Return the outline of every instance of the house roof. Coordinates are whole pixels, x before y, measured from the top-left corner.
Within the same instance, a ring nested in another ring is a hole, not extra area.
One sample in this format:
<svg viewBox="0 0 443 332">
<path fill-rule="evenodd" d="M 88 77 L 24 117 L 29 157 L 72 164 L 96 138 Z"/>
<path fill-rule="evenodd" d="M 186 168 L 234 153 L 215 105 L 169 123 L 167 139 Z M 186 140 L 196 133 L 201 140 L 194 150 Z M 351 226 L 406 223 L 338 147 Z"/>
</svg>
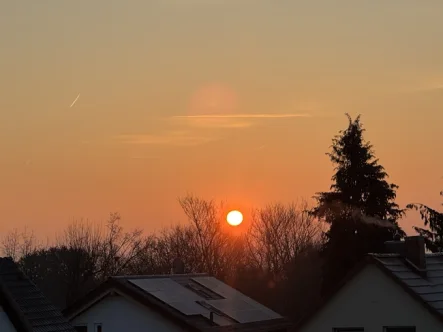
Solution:
<svg viewBox="0 0 443 332">
<path fill-rule="evenodd" d="M 65 315 L 71 320 L 114 291 L 121 293 L 134 299 L 140 303 L 165 316 L 169 319 L 191 331 L 233 332 L 262 331 L 271 331 L 289 328 L 290 324 L 288 320 L 218 280 L 205 274 L 177 274 L 173 275 L 153 276 L 129 276 L 111 277 L 107 281 L 71 306 L 64 311 Z"/>
<path fill-rule="evenodd" d="M 306 316 L 296 324 L 294 330 L 297 331 L 315 316 L 343 287 L 367 266 L 370 264 L 377 266 L 388 277 L 402 287 L 404 291 L 426 308 L 430 313 L 443 322 L 443 253 L 437 253 L 433 254 L 426 254 L 426 275 L 423 275 L 420 270 L 411 262 L 398 254 L 369 254 L 365 260 L 349 273 L 347 277 L 313 310 Z"/>
<path fill-rule="evenodd" d="M 57 308 L 48 301 L 40 290 L 20 271 L 18 267 L 11 258 L 0 258 L 0 303 L 7 315 L 18 332 L 74 332 L 74 329 Z"/>
</svg>

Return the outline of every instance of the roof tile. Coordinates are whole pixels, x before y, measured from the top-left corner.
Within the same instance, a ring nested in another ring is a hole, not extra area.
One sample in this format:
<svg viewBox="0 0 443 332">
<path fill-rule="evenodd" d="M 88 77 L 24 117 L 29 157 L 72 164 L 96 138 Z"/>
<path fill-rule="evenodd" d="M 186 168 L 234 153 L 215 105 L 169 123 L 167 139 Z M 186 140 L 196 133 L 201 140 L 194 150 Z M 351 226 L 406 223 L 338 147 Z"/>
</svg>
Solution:
<svg viewBox="0 0 443 332">
<path fill-rule="evenodd" d="M 392 254 L 388 256 L 385 254 L 373 254 L 372 256 L 397 278 L 412 291 L 420 297 L 423 301 L 439 311 L 443 309 L 443 254 L 439 253 L 435 254 L 426 254 L 426 277 L 422 276 L 418 273 L 396 254 Z"/>
<path fill-rule="evenodd" d="M 64 318 L 59 310 L 47 300 L 43 294 L 19 269 L 11 258 L 0 258 L 0 281 L 1 289 L 4 294 L 9 300 L 9 304 L 16 315 L 21 318 L 22 329 L 28 332 L 75 332 L 70 323 Z"/>
</svg>

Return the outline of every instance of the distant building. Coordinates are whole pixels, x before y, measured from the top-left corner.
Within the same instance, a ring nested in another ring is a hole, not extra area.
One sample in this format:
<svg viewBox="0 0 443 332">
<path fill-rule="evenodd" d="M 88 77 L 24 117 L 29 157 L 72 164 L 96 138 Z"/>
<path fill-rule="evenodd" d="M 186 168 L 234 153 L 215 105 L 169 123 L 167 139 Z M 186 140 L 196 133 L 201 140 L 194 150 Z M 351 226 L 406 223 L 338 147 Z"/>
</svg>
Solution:
<svg viewBox="0 0 443 332">
<path fill-rule="evenodd" d="M 0 332 L 74 332 L 72 325 L 67 321 L 58 309 L 47 300 L 43 294 L 19 269 L 11 258 L 0 258 Z"/>
<path fill-rule="evenodd" d="M 158 332 L 169 331 L 211 331 L 216 332 L 231 331 L 284 332 L 289 330 L 290 323 L 278 314 L 244 295 L 217 279 L 204 274 L 172 274 L 160 276 L 133 276 L 113 277 L 69 308 L 64 313 L 74 326 L 78 332 L 119 332 L 124 331 L 137 332 L 154 331 Z"/>
<path fill-rule="evenodd" d="M 425 254 L 424 240 L 421 236 L 408 237 L 403 241 L 388 241 L 386 245 L 387 253 L 381 254 L 370 254 L 365 262 L 358 266 L 320 306 L 296 325 L 293 331 L 302 332 L 318 332 L 322 331 L 341 332 L 430 332 L 443 331 L 443 254 Z"/>
</svg>

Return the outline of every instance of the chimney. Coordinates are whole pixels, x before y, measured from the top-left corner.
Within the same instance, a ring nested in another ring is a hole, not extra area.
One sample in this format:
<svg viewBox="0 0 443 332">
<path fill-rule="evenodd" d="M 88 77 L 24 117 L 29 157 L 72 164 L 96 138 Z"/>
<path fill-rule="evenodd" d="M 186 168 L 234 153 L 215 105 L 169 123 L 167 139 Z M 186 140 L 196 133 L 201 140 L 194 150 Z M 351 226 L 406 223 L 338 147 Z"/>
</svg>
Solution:
<svg viewBox="0 0 443 332">
<path fill-rule="evenodd" d="M 399 240 L 389 241 L 385 241 L 385 248 L 387 253 L 393 253 L 398 254 L 407 260 L 415 266 L 420 274 L 426 274 L 426 267 L 425 244 L 423 236 L 410 236 L 406 237 L 404 241 Z"/>
<path fill-rule="evenodd" d="M 183 274 L 185 273 L 184 271 L 185 269 L 184 262 L 178 257 L 174 259 L 172 263 L 172 274 Z"/>
<path fill-rule="evenodd" d="M 405 257 L 409 259 L 412 263 L 420 269 L 426 270 L 426 266 L 425 245 L 424 238 L 421 236 L 411 236 L 405 238 Z"/>
<path fill-rule="evenodd" d="M 386 253 L 389 253 L 398 254 L 404 257 L 406 253 L 405 246 L 405 242 L 400 240 L 393 240 L 389 241 L 386 241 L 385 243 L 385 247 Z"/>
</svg>

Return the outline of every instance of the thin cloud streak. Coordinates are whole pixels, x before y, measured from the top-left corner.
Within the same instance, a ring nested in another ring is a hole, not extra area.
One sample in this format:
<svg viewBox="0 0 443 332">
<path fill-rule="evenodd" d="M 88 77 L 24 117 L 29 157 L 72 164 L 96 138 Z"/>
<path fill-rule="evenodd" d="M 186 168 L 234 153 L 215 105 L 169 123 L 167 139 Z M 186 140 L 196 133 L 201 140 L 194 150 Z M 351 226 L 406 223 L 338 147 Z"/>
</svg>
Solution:
<svg viewBox="0 0 443 332">
<path fill-rule="evenodd" d="M 192 127 L 213 128 L 229 128 L 233 129 L 238 128 L 247 128 L 254 125 L 253 119 L 277 119 L 292 118 L 311 117 L 310 114 L 291 113 L 285 114 L 274 114 L 270 113 L 268 114 L 211 114 L 195 115 L 173 116 L 168 118 L 174 120 L 185 120 L 185 124 Z M 135 134 L 119 135 L 115 137 L 120 143 L 135 145 L 159 145 L 182 146 L 192 146 L 204 144 L 219 140 L 223 137 L 214 136 L 214 131 L 206 132 L 207 135 L 197 135 L 193 130 L 187 130 L 183 131 L 171 131 L 159 134 Z M 246 119 L 252 121 L 237 121 L 240 119 Z"/>
<path fill-rule="evenodd" d="M 172 116 L 168 118 L 173 121 L 185 121 L 182 124 L 193 127 L 223 129 L 240 129 L 249 128 L 255 126 L 258 121 L 278 119 L 303 118 L 312 117 L 312 115 L 307 113 L 271 113 L 249 114 L 204 114 Z"/>
<path fill-rule="evenodd" d="M 441 85 L 430 86 L 432 87 L 427 88 L 428 91 L 443 90 L 443 84 L 439 84 Z"/>
<path fill-rule="evenodd" d="M 157 0 L 158 3 L 169 5 L 189 6 L 192 5 L 221 5 L 232 4 L 234 1 L 232 0 Z M 241 2 L 245 2 L 249 1 L 252 2 L 255 0 L 244 0 Z M 234 2 L 239 2 L 241 0 L 234 0 L 236 1 Z"/>
<path fill-rule="evenodd" d="M 191 146 L 204 144 L 218 139 L 214 137 L 196 136 L 189 133 L 179 132 L 172 132 L 158 135 L 145 134 L 135 135 L 120 135 L 115 138 L 121 142 L 121 143 L 135 145 L 163 145 L 186 146 Z"/>
<path fill-rule="evenodd" d="M 443 90 L 443 83 L 438 83 L 434 84 L 425 84 L 425 85 L 408 88 L 403 89 L 399 92 L 402 93 L 411 93 L 430 92 L 439 91 Z"/>
<path fill-rule="evenodd" d="M 132 156 L 129 158 L 136 160 L 156 160 L 160 159 L 160 157 L 154 156 Z"/>
<path fill-rule="evenodd" d="M 254 124 L 249 121 L 238 121 L 238 119 L 226 118 L 192 118 L 185 117 L 181 118 L 176 118 L 172 119 L 180 122 L 184 121 L 186 125 L 194 127 L 206 128 L 223 129 L 227 129 L 246 128 L 250 127 Z"/>
<path fill-rule="evenodd" d="M 260 146 L 256 148 L 255 147 L 255 151 L 258 151 L 263 149 L 267 147 L 269 145 L 266 144 L 264 144 Z"/>
<path fill-rule="evenodd" d="M 196 119 L 200 118 L 213 119 L 234 119 L 243 118 L 243 119 L 260 118 L 270 119 L 277 118 L 291 118 L 310 117 L 313 115 L 305 113 L 287 114 L 275 114 L 269 113 L 271 114 L 223 114 L 215 115 L 211 114 L 201 115 L 192 115 L 174 116 L 171 118 L 181 118 Z"/>
<path fill-rule="evenodd" d="M 437 85 L 433 86 L 423 87 L 418 88 L 415 90 L 413 90 L 419 92 L 434 91 L 443 90 L 443 84 L 441 85 Z"/>
</svg>

